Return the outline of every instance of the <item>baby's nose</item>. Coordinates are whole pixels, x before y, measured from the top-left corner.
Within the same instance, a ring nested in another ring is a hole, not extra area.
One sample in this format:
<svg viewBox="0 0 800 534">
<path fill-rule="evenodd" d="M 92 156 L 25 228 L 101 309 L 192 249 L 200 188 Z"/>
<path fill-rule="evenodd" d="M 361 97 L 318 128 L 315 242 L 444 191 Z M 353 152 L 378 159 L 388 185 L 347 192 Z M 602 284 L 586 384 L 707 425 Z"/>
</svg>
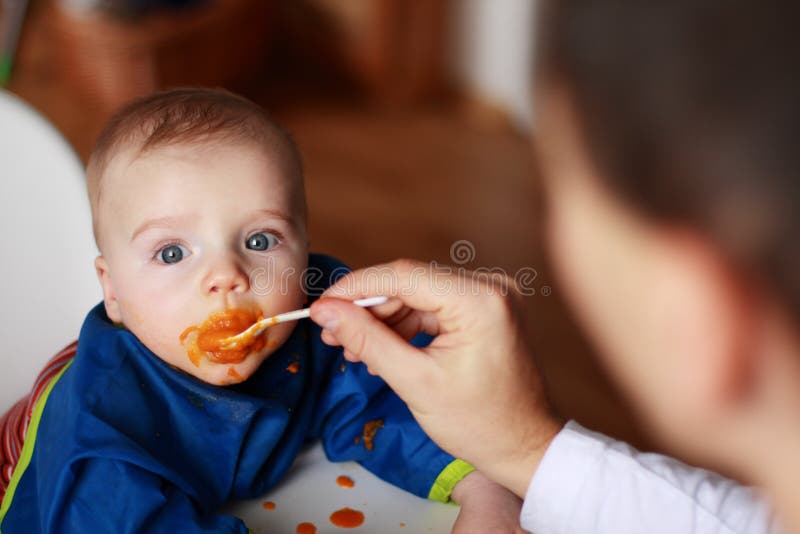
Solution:
<svg viewBox="0 0 800 534">
<path fill-rule="evenodd" d="M 244 292 L 248 290 L 249 286 L 248 276 L 239 266 L 232 262 L 220 262 L 211 269 L 204 281 L 204 285 L 207 293 L 211 293 Z"/>
</svg>

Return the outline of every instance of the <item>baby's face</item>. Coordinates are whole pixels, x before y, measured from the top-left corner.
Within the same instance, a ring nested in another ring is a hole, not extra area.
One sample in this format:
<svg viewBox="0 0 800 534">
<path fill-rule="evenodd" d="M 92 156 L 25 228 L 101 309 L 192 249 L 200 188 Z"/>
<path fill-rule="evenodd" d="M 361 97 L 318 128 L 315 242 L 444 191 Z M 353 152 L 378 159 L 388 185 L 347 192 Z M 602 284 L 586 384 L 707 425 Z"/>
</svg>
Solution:
<svg viewBox="0 0 800 534">
<path fill-rule="evenodd" d="M 99 209 L 103 254 L 97 261 L 98 274 L 103 286 L 106 309 L 111 320 L 122 323 L 162 360 L 208 383 L 220 385 L 239 382 L 249 377 L 277 346 L 287 339 L 295 324 L 280 324 L 267 330 L 268 342 L 260 349 L 250 353 L 239 363 L 221 363 L 204 356 L 191 361 L 180 335 L 189 327 L 200 325 L 212 314 L 236 309 L 267 317 L 301 307 L 305 300 L 300 281 L 307 262 L 307 239 L 305 223 L 300 207 L 301 189 L 265 151 L 254 147 L 207 143 L 199 146 L 174 146 L 157 149 L 137 158 L 123 152 L 113 159 L 103 177 Z"/>
</svg>

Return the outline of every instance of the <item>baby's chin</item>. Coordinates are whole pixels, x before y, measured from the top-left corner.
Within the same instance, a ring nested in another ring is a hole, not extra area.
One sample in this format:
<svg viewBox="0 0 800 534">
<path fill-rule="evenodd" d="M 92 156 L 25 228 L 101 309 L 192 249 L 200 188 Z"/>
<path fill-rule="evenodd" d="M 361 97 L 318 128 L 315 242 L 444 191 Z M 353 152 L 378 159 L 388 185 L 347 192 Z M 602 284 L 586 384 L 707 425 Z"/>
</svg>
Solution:
<svg viewBox="0 0 800 534">
<path fill-rule="evenodd" d="M 169 357 L 172 365 L 202 381 L 212 385 L 223 386 L 241 383 L 248 379 L 276 349 L 284 344 L 296 325 L 292 323 L 278 325 L 269 329 L 265 333 L 245 344 L 244 349 L 224 350 L 206 352 L 206 347 L 197 342 L 197 333 L 191 340 L 186 333 L 191 334 L 193 329 L 187 329 L 179 336 L 180 346 L 170 346 Z M 219 346 L 219 340 L 211 338 L 213 342 L 206 346 L 214 348 Z"/>
<path fill-rule="evenodd" d="M 271 348 L 265 350 L 258 354 L 249 354 L 243 361 L 236 363 L 217 363 L 205 358 L 201 359 L 199 366 L 191 365 L 183 368 L 184 371 L 198 379 L 209 384 L 219 386 L 226 386 L 240 383 L 245 381 L 256 372 L 259 367 L 275 349 Z"/>
</svg>

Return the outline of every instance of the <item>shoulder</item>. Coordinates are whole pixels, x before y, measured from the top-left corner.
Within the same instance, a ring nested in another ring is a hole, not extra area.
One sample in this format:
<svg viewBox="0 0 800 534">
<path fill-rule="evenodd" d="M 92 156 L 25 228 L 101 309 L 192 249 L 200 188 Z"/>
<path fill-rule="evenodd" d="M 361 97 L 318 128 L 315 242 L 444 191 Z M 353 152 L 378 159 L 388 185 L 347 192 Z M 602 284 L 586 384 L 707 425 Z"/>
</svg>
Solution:
<svg viewBox="0 0 800 534">
<path fill-rule="evenodd" d="M 335 258 L 324 254 L 310 253 L 308 264 L 304 279 L 305 288 L 309 297 L 309 303 L 314 301 L 329 287 L 352 270 L 347 265 Z"/>
<path fill-rule="evenodd" d="M 340 260 L 329 255 L 317 253 L 310 253 L 308 264 L 309 268 L 314 268 L 326 272 L 341 272 L 345 274 L 351 270 L 347 265 Z"/>
</svg>

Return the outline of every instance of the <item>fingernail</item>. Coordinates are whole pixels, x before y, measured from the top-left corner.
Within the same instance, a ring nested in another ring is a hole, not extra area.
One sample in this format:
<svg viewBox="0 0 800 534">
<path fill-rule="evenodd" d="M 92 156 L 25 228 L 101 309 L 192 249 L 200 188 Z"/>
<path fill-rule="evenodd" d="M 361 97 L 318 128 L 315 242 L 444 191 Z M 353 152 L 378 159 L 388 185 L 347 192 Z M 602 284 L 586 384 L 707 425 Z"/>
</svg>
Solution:
<svg viewBox="0 0 800 534">
<path fill-rule="evenodd" d="M 338 325 L 339 321 L 338 313 L 332 310 L 328 309 L 324 309 L 319 311 L 315 314 L 314 320 L 319 324 L 325 329 L 330 331 L 334 331 Z"/>
</svg>

